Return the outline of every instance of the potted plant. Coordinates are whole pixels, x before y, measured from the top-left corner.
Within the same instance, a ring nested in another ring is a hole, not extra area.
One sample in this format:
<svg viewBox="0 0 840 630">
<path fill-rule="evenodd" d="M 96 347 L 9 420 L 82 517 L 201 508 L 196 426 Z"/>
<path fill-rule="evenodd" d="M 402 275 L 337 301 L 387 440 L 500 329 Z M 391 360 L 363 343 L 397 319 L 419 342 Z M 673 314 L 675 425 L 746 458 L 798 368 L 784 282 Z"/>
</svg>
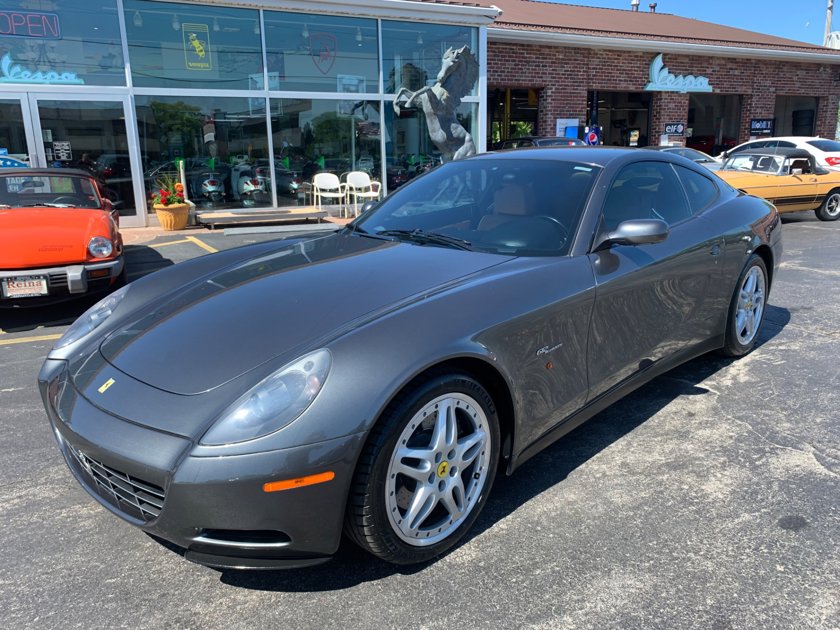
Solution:
<svg viewBox="0 0 840 630">
<path fill-rule="evenodd" d="M 189 206 L 185 201 L 183 184 L 175 178 L 167 175 L 157 181 L 158 190 L 152 197 L 153 208 L 163 229 L 168 231 L 184 229 L 189 221 Z"/>
</svg>

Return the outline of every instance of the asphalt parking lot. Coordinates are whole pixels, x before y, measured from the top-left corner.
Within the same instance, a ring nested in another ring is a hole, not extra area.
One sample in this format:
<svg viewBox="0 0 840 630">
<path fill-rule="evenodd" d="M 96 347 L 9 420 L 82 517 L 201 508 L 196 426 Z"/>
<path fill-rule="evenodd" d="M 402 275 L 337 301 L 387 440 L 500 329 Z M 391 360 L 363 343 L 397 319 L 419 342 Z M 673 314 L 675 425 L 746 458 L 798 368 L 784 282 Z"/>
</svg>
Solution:
<svg viewBox="0 0 840 630">
<path fill-rule="evenodd" d="M 332 563 L 305 570 L 254 573 L 220 572 L 187 562 L 175 551 L 111 515 L 84 492 L 69 473 L 54 442 L 34 384 L 37 372 L 53 341 L 82 310 L 81 305 L 1 316 L 0 346 L 0 503 L 4 517 L 0 534 L 0 628 L 128 627 L 133 628 L 446 628 L 456 626 L 484 628 L 840 628 L 840 289 L 840 222 L 824 223 L 805 213 L 784 219 L 785 259 L 773 287 L 759 348 L 738 362 L 705 355 L 648 384 L 528 462 L 512 477 L 500 476 L 470 538 L 449 554 L 427 565 L 406 569 L 383 564 L 345 543 Z M 227 236 L 203 231 L 194 235 L 206 248 L 182 237 L 158 237 L 129 251 L 134 274 L 275 234 Z"/>
</svg>

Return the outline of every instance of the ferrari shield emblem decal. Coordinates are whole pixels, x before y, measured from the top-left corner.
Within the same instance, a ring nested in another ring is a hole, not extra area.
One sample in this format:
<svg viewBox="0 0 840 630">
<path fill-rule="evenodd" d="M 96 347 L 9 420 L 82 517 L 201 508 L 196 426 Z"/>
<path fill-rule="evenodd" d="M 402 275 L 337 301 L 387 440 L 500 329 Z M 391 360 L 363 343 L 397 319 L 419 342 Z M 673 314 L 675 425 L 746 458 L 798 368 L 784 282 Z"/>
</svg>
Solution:
<svg viewBox="0 0 840 630">
<path fill-rule="evenodd" d="M 108 390 L 115 382 L 114 378 L 110 378 L 98 388 L 98 392 L 101 394 Z"/>
<path fill-rule="evenodd" d="M 336 56 L 336 38 L 331 33 L 311 33 L 309 40 L 310 55 L 315 65 L 322 74 L 327 75 L 330 71 L 334 64 Z"/>
</svg>

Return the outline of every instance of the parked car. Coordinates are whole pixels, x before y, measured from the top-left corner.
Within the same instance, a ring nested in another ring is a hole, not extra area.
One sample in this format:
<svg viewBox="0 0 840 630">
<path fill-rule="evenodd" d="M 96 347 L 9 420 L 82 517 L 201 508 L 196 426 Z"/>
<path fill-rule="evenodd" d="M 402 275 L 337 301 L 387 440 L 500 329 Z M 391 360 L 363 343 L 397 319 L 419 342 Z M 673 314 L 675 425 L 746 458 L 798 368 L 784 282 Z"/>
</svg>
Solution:
<svg viewBox="0 0 840 630">
<path fill-rule="evenodd" d="M 780 212 L 815 210 L 817 217 L 825 222 L 840 219 L 840 173 L 819 166 L 814 155 L 805 150 L 776 148 L 771 150 L 740 151 L 728 158 L 716 173 L 731 185 L 750 194 L 765 198 L 776 206 Z"/>
<path fill-rule="evenodd" d="M 696 163 L 712 171 L 718 170 L 721 165 L 721 161 L 707 154 L 697 150 L 686 147 L 676 146 L 647 146 L 643 149 L 650 150 L 656 150 L 681 156 L 691 160 Z"/>
<path fill-rule="evenodd" d="M 122 242 L 118 227 L 120 217 L 109 200 L 101 195 L 94 177 L 88 172 L 75 169 L 0 168 L 0 307 L 11 307 L 39 305 L 112 289 L 124 281 L 124 264 Z"/>
<path fill-rule="evenodd" d="M 60 449 L 76 479 L 96 500 L 121 518 L 185 550 L 188 559 L 216 567 L 298 567 L 325 562 L 337 549 L 343 533 L 376 556 L 398 564 L 425 562 L 450 549 L 473 525 L 488 497 L 499 466 L 509 472 L 622 396 L 684 361 L 714 349 L 736 357 L 750 352 L 760 334 L 767 299 L 781 254 L 781 226 L 777 210 L 764 200 L 742 194 L 701 167 L 677 156 L 629 149 L 583 148 L 572 151 L 527 150 L 483 154 L 445 164 L 407 183 L 337 233 L 255 244 L 199 258 L 142 277 L 87 312 L 58 339 L 38 375 L 41 394 Z"/>
<path fill-rule="evenodd" d="M 502 141 L 496 146 L 499 150 L 540 146 L 585 146 L 585 141 L 574 137 L 547 137 L 523 136 Z"/>
<path fill-rule="evenodd" d="M 723 152 L 717 157 L 724 159 L 735 154 L 746 151 L 760 150 L 766 152 L 774 152 L 779 149 L 799 149 L 807 151 L 815 157 L 817 164 L 825 168 L 840 170 L 840 141 L 817 137 L 801 136 L 784 136 L 758 139 L 745 142 Z"/>
</svg>

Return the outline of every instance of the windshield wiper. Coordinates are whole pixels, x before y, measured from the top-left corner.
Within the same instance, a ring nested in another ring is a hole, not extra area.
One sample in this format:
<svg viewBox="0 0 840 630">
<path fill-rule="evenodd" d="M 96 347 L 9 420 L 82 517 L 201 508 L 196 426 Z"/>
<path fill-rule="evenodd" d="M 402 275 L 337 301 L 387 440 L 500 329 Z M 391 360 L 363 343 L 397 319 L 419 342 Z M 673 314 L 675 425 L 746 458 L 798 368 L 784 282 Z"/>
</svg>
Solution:
<svg viewBox="0 0 840 630">
<path fill-rule="evenodd" d="M 381 236 L 393 236 L 421 244 L 426 243 L 437 244 L 464 250 L 472 250 L 472 245 L 469 241 L 433 232 L 429 232 L 419 229 L 414 229 L 410 230 L 385 230 L 375 233 Z"/>
<path fill-rule="evenodd" d="M 75 208 L 78 206 L 74 204 L 66 204 L 44 203 L 34 203 L 27 206 L 28 207 L 39 207 L 62 208 Z"/>
</svg>

